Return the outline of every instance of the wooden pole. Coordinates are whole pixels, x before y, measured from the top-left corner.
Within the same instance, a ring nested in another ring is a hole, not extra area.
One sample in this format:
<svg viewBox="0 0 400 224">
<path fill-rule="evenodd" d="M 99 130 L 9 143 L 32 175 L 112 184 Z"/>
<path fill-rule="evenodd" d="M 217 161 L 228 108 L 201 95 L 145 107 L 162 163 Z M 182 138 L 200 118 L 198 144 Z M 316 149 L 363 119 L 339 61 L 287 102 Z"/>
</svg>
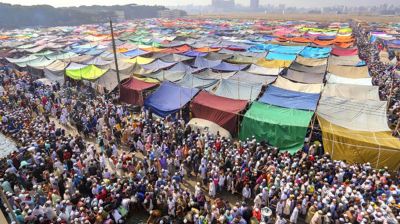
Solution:
<svg viewBox="0 0 400 224">
<path fill-rule="evenodd" d="M 117 77 L 119 93 L 119 97 L 121 93 L 121 83 L 120 76 L 119 72 L 118 63 L 116 52 L 115 37 L 114 39 L 113 27 L 111 17 L 110 20 L 110 25 L 112 41 L 113 51 L 115 64 Z"/>
</svg>

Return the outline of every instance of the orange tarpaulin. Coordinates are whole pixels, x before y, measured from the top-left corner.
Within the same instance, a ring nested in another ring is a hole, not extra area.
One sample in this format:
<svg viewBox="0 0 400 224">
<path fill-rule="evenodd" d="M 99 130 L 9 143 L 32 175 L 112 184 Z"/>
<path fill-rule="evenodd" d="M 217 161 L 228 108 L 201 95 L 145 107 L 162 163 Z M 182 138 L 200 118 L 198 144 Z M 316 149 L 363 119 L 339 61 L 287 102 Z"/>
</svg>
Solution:
<svg viewBox="0 0 400 224">
<path fill-rule="evenodd" d="M 335 47 L 336 46 L 343 48 L 348 48 L 352 47 L 354 43 L 353 42 L 349 42 L 347 43 L 335 43 Z"/>
<path fill-rule="evenodd" d="M 217 52 L 222 48 L 213 48 L 207 47 L 204 47 L 200 48 L 196 48 L 195 51 L 200 52 L 206 53 L 211 52 Z"/>
<path fill-rule="evenodd" d="M 309 39 L 304 37 L 294 37 L 289 39 L 293 42 L 302 43 L 309 43 L 313 41 Z"/>
<path fill-rule="evenodd" d="M 351 36 L 338 36 L 333 40 L 337 43 L 353 42 L 354 40 L 355 39 Z"/>
<path fill-rule="evenodd" d="M 316 39 L 312 41 L 314 42 L 313 43 L 320 46 L 326 46 L 334 44 L 336 42 L 333 40 L 329 40 L 325 41 L 324 39 L 324 41 Z"/>
</svg>

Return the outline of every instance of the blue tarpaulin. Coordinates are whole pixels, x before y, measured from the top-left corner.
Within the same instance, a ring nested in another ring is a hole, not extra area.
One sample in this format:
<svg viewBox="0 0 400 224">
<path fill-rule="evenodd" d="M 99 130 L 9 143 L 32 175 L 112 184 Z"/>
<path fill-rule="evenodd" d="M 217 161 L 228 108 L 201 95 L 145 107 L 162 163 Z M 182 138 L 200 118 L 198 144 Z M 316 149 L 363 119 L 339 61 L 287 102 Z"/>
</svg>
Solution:
<svg viewBox="0 0 400 224">
<path fill-rule="evenodd" d="M 197 68 L 211 68 L 216 66 L 220 64 L 221 62 L 221 60 L 209 60 L 202 57 L 196 57 L 196 58 L 194 62 L 193 66 Z"/>
<path fill-rule="evenodd" d="M 144 103 L 145 108 L 150 110 L 159 116 L 164 117 L 173 114 L 177 112 L 185 105 L 196 95 L 199 90 L 195 88 L 188 88 L 177 85 L 170 82 L 164 81 L 161 85 L 154 93 L 147 97 Z"/>
<path fill-rule="evenodd" d="M 331 48 L 325 48 L 311 47 L 307 47 L 299 54 L 302 56 L 308 58 L 325 58 L 329 57 L 331 50 Z"/>
<path fill-rule="evenodd" d="M 272 52 L 268 53 L 268 54 L 266 58 L 268 60 L 279 60 L 294 61 L 296 58 L 296 54 L 291 54 L 277 53 Z"/>
<path fill-rule="evenodd" d="M 207 53 L 194 51 L 188 51 L 183 54 L 183 55 L 191 57 L 199 57 L 197 56 L 203 57 L 207 55 Z"/>
<path fill-rule="evenodd" d="M 284 89 L 276 87 L 271 85 L 267 89 L 263 95 L 262 95 L 258 101 L 264 103 L 276 106 L 295 109 L 310 110 L 315 111 L 320 94 L 313 94 L 294 91 Z"/>
<path fill-rule="evenodd" d="M 277 46 L 279 47 L 275 47 L 271 49 L 270 48 L 270 52 L 286 54 L 298 54 L 306 47 L 304 46 Z"/>
</svg>

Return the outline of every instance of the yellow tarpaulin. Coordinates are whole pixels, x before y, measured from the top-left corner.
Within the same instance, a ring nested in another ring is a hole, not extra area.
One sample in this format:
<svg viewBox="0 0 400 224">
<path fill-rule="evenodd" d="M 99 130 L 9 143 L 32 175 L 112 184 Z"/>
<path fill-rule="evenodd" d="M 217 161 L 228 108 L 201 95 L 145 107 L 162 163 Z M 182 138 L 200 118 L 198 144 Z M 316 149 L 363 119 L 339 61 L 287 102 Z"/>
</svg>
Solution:
<svg viewBox="0 0 400 224">
<path fill-rule="evenodd" d="M 152 58 L 148 58 L 137 56 L 139 57 L 131 58 L 133 59 L 128 59 L 124 60 L 125 62 L 133 64 L 140 64 L 138 65 L 148 64 L 154 61 L 156 59 Z"/>
<path fill-rule="evenodd" d="M 141 81 L 149 83 L 160 83 L 160 81 L 156 79 L 145 77 L 142 78 L 142 77 L 133 76 L 133 78 L 134 78 Z"/>
<path fill-rule="evenodd" d="M 299 92 L 310 93 L 321 93 L 321 92 L 323 88 L 323 84 L 306 84 L 293 82 L 287 79 L 280 76 L 278 76 L 278 77 L 274 83 L 273 84 L 274 86 L 285 89 Z"/>
<path fill-rule="evenodd" d="M 400 167 L 400 140 L 392 136 L 390 132 L 378 132 L 356 131 L 338 126 L 330 122 L 319 116 L 317 117 L 322 130 L 322 136 L 325 152 L 328 152 L 334 160 L 344 160 L 350 163 L 363 163 L 370 162 L 374 168 L 381 168 L 386 166 L 393 170 L 398 170 Z"/>
<path fill-rule="evenodd" d="M 267 60 L 263 58 L 261 59 L 259 59 L 256 63 L 256 65 L 269 68 L 280 68 L 289 67 L 291 65 L 292 61 L 282 60 Z"/>
<path fill-rule="evenodd" d="M 355 66 L 350 66 L 334 65 L 330 63 L 328 66 L 327 71 L 337 76 L 339 76 L 347 78 L 369 78 L 370 76 L 369 77 L 368 67 L 366 66 L 357 67 Z"/>
<path fill-rule="evenodd" d="M 107 69 L 104 70 L 99 68 L 94 65 L 87 65 L 87 66 L 77 69 L 66 69 L 66 75 L 71 78 L 77 80 L 83 80 L 81 79 L 88 80 L 93 80 L 97 79 L 103 75 L 107 72 Z"/>
</svg>

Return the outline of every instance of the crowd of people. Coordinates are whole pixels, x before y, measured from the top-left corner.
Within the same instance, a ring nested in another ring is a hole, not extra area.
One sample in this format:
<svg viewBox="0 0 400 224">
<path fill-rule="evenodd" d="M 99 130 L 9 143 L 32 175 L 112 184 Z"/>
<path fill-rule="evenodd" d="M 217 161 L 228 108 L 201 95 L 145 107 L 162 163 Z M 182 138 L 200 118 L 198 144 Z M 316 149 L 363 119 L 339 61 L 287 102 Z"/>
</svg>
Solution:
<svg viewBox="0 0 400 224">
<path fill-rule="evenodd" d="M 141 213 L 149 213 L 148 223 L 187 223 L 200 224 L 223 223 L 236 224 L 259 223 L 310 223 L 314 224 L 331 223 L 400 223 L 400 173 L 385 169 L 374 170 L 369 163 L 349 165 L 344 161 L 333 161 L 319 142 L 307 142 L 302 150 L 292 155 L 251 138 L 244 141 L 239 141 L 187 128 L 184 119 L 158 118 L 143 110 L 139 113 L 133 113 L 128 106 L 116 104 L 113 97 L 96 95 L 90 85 L 69 83 L 46 85 L 35 81 L 28 75 L 6 69 L 0 73 L 0 84 L 5 90 L 0 101 L 1 132 L 15 140 L 19 149 L 0 161 L 0 184 L 5 195 L 6 214 L 16 223 L 133 223 L 130 218 Z M 371 55 L 374 51 L 367 47 L 363 47 L 364 34 L 355 29 L 361 54 Z M 385 75 L 379 73 L 373 77 L 380 86 Z M 78 134 L 71 130 L 76 129 Z"/>
</svg>

